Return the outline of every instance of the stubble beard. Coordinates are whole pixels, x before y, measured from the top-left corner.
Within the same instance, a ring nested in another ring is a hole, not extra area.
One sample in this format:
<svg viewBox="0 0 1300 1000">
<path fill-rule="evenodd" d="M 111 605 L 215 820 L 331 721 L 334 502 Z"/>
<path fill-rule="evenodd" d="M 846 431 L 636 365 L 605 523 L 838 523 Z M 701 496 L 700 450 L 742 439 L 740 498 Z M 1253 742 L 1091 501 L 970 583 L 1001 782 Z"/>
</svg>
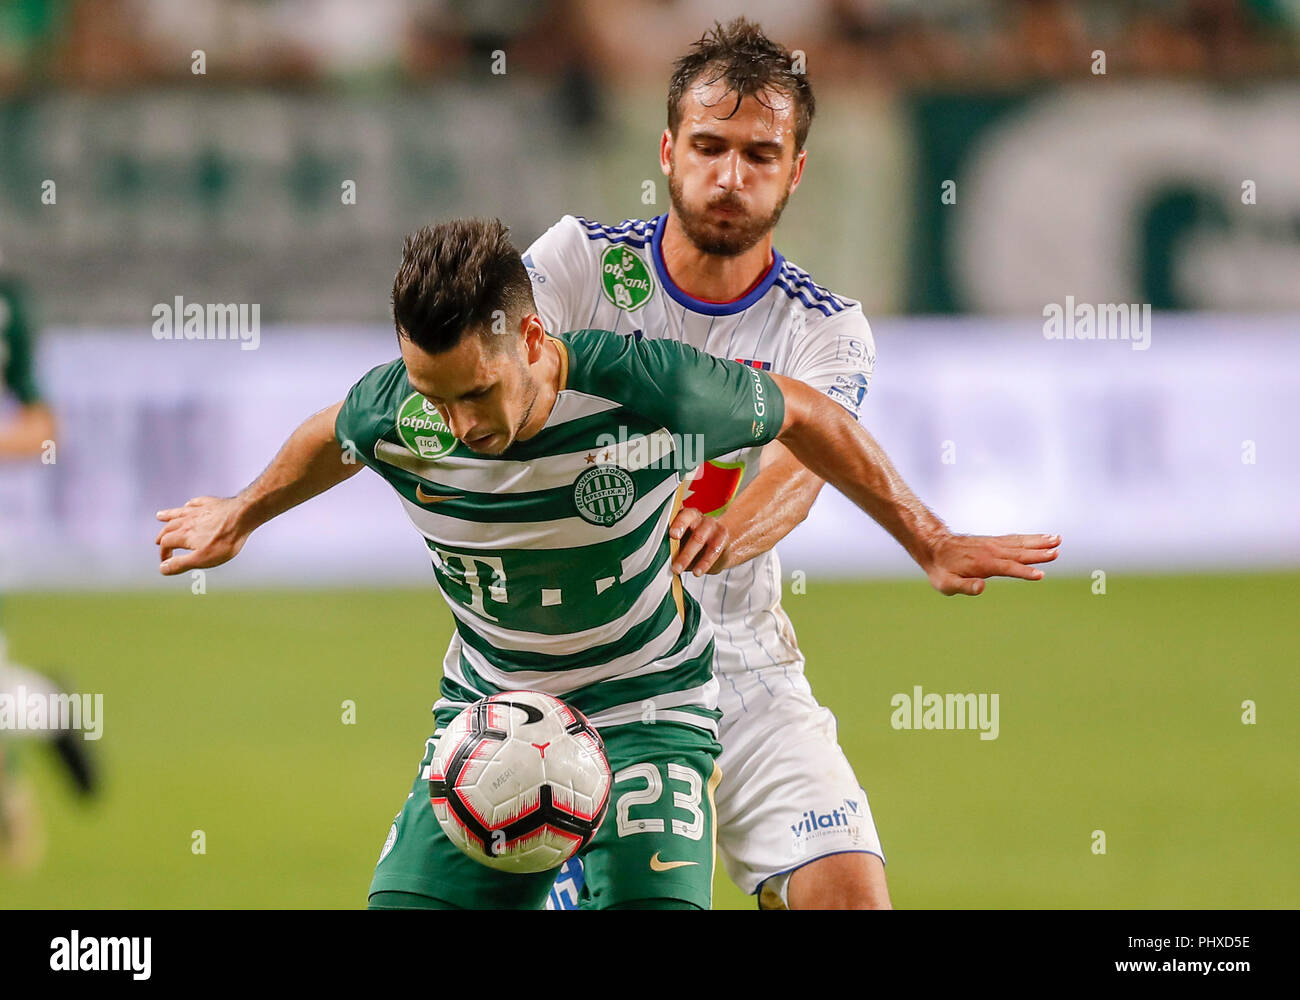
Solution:
<svg viewBox="0 0 1300 1000">
<path fill-rule="evenodd" d="M 501 454 L 515 443 L 518 439 L 519 435 L 527 425 L 535 408 L 540 389 L 538 381 L 533 377 L 530 366 L 524 364 L 524 385 L 525 390 L 530 390 L 527 404 L 521 417 L 506 443 L 502 447 L 490 454 Z"/>
<path fill-rule="evenodd" d="M 767 216 L 758 218 L 747 215 L 737 217 L 724 227 L 709 222 L 703 212 L 697 213 L 686 204 L 681 184 L 674 169 L 670 169 L 669 186 L 671 203 L 685 234 L 691 243 L 702 252 L 725 257 L 737 256 L 752 248 L 777 225 L 790 196 L 789 178 L 781 200 Z M 705 207 L 705 212 L 716 207 L 743 209 L 740 199 L 732 195 L 722 195 L 710 201 Z"/>
</svg>

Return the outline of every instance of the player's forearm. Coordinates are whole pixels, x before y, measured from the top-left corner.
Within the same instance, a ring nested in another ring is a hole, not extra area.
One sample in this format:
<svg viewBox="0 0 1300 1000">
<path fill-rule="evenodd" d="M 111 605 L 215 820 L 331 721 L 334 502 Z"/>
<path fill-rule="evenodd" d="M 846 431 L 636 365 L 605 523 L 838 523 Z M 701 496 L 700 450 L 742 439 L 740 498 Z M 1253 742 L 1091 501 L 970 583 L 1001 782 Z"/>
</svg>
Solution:
<svg viewBox="0 0 1300 1000">
<path fill-rule="evenodd" d="M 802 382 L 775 375 L 785 399 L 785 418 L 779 439 L 810 470 L 832 484 L 890 533 L 921 567 L 929 570 L 937 543 L 949 533 L 947 527 L 912 492 L 873 437 L 842 408 Z"/>
<path fill-rule="evenodd" d="M 355 457 L 347 454 L 335 438 L 334 428 L 341 402 L 309 417 L 289 438 L 263 473 L 235 498 L 243 502 L 241 516 L 244 526 L 249 531 L 347 479 L 362 467 Z"/>
<path fill-rule="evenodd" d="M 21 409 L 15 418 L 0 428 L 0 459 L 28 458 L 40 454 L 46 443 L 55 437 L 55 421 L 49 408 L 42 404 L 32 404 Z"/>
<path fill-rule="evenodd" d="M 715 572 L 742 564 L 771 549 L 805 519 L 825 481 L 807 468 L 778 441 L 764 448 L 761 471 L 739 494 L 719 519 L 728 530 L 730 541 L 711 571 Z"/>
</svg>

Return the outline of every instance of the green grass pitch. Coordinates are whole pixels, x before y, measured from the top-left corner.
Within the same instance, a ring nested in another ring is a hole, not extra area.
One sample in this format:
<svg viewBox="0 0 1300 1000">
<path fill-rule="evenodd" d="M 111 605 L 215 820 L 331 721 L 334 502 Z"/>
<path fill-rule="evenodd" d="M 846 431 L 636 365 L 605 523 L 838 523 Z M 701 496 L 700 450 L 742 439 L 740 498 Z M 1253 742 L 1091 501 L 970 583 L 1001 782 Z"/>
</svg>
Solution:
<svg viewBox="0 0 1300 1000">
<path fill-rule="evenodd" d="M 981 598 L 941 598 L 922 582 L 808 583 L 806 594 L 787 596 L 815 692 L 838 716 L 841 741 L 867 790 L 888 858 L 892 894 L 897 907 L 1275 908 L 1300 906 L 1296 803 L 1300 800 L 1299 573 L 1131 578 L 1111 573 L 1105 595 L 1094 595 L 1087 578 L 1053 578 L 1037 585 L 995 581 Z M 41 802 L 48 843 L 43 868 L 27 876 L 0 875 L 0 896 L 6 907 L 360 907 L 392 816 L 406 796 L 425 737 L 451 618 L 434 590 L 221 592 L 219 573 L 209 577 L 209 593 L 35 594 L 11 596 L 5 617 L 14 659 L 69 676 L 78 691 L 104 692 L 105 796 L 90 808 L 73 801 L 51 763 L 28 747 L 23 757 Z M 890 727 L 890 697 L 919 685 L 927 692 L 998 693 L 1000 736 L 983 742 L 975 732 L 901 731 Z M 719 873 L 715 903 L 720 909 L 754 906 Z M 1093 830 L 1105 831 L 1106 854 L 1093 853 Z M 1246 700 L 1256 703 L 1257 724 L 1242 724 Z M 355 702 L 356 723 L 343 725 L 344 700 Z M 202 830 L 207 853 L 192 853 L 192 836 Z"/>
</svg>

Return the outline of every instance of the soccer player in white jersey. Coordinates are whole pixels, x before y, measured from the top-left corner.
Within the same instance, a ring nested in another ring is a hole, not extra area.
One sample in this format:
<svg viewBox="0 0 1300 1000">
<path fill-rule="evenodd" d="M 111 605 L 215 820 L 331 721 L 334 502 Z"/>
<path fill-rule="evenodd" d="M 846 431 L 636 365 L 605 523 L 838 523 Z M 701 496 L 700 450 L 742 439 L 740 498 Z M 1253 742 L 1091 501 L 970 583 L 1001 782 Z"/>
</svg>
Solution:
<svg viewBox="0 0 1300 1000">
<path fill-rule="evenodd" d="M 814 101 L 807 77 L 791 71 L 791 55 L 741 18 L 707 33 L 675 66 L 667 98 L 668 124 L 660 140 L 660 166 L 669 181 L 671 208 L 664 216 L 609 225 L 565 215 L 525 253 L 540 313 L 549 329 L 604 328 L 636 337 L 677 339 L 720 357 L 803 380 L 858 417 L 876 358 L 871 331 L 858 301 L 830 292 L 773 248 L 773 229 L 802 178 Z M 774 545 L 804 519 L 824 483 L 776 442 L 761 448 L 748 448 L 703 464 L 673 530 L 683 541 L 675 566 L 716 626 L 716 673 L 720 680 L 722 782 L 717 796 L 720 853 L 733 880 L 766 908 L 889 908 L 882 849 L 865 793 L 837 741 L 835 718 L 812 695 L 793 629 L 781 606 L 782 572 Z M 551 906 L 562 909 L 581 873 L 571 864 L 558 880 Z M 981 593 L 978 579 L 952 592 L 942 574 L 929 578 L 943 592 Z"/>
</svg>

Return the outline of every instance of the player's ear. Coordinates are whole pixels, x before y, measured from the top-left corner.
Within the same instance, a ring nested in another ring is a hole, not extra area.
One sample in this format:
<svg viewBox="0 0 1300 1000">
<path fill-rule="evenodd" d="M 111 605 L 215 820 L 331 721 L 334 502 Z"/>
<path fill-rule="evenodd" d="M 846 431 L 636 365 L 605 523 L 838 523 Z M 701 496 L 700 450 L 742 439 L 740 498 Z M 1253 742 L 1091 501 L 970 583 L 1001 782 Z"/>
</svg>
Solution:
<svg viewBox="0 0 1300 1000">
<path fill-rule="evenodd" d="M 802 148 L 796 156 L 792 172 L 792 177 L 789 190 L 792 194 L 800 183 L 806 160 L 807 150 Z"/>
<path fill-rule="evenodd" d="M 661 171 L 666 176 L 670 175 L 671 169 L 671 160 L 673 144 L 673 137 L 672 132 L 666 127 L 661 137 L 660 158 Z"/>
<path fill-rule="evenodd" d="M 520 329 L 523 340 L 526 359 L 529 364 L 535 364 L 541 359 L 545 343 L 545 329 L 539 316 L 535 313 L 526 313 L 521 320 Z"/>
</svg>

